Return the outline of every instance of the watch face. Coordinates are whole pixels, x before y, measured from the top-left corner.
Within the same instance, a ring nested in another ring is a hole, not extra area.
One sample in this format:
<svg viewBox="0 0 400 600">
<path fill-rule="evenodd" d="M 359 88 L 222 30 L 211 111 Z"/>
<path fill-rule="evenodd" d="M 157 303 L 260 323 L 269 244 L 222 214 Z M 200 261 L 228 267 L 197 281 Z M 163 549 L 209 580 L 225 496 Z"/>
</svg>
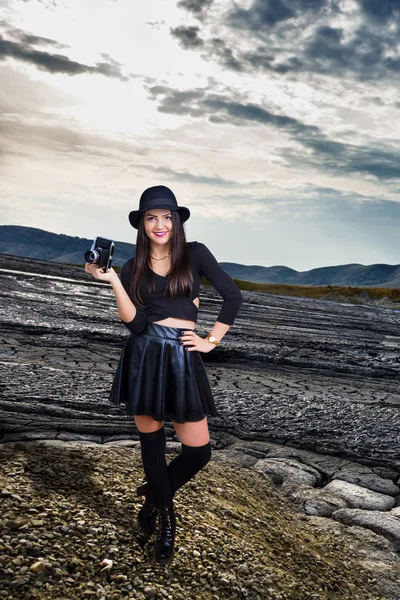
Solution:
<svg viewBox="0 0 400 600">
<path fill-rule="evenodd" d="M 209 341 L 213 343 L 217 341 L 215 337 L 211 336 L 209 336 Z"/>
</svg>

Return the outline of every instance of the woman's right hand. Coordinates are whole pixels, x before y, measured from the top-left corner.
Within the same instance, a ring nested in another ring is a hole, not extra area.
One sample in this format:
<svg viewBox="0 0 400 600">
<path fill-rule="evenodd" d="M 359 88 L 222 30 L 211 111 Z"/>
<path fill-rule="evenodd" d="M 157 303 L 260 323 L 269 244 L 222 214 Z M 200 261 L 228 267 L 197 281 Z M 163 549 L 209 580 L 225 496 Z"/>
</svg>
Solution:
<svg viewBox="0 0 400 600">
<path fill-rule="evenodd" d="M 98 267 L 98 265 L 94 263 L 85 263 L 85 271 L 91 274 L 94 278 L 99 280 L 104 281 L 111 283 L 115 278 L 119 278 L 116 272 L 112 267 L 105 273 L 102 267 Z"/>
</svg>

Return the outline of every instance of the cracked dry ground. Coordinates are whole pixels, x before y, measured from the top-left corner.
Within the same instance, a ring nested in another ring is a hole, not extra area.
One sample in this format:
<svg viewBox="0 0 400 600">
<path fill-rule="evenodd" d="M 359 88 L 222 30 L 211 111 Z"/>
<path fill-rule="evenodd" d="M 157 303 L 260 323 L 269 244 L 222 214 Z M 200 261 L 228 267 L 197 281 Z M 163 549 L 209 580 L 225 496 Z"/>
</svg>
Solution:
<svg viewBox="0 0 400 600">
<path fill-rule="evenodd" d="M 400 460 L 399 429 L 400 381 L 400 311 L 385 308 L 343 304 L 317 300 L 244 292 L 245 302 L 234 325 L 218 348 L 203 356 L 220 415 L 209 417 L 210 429 L 223 447 L 225 432 L 247 439 L 264 439 L 355 459 L 369 459 L 375 463 L 396 468 Z M 73 434 L 102 443 L 114 435 L 129 436 L 136 432 L 133 420 L 119 407 L 109 405 L 108 396 L 121 350 L 129 332 L 120 322 L 110 285 L 94 281 L 82 268 L 0 255 L 2 343 L 0 418 L 2 441 L 34 438 L 41 435 L 66 439 Z M 197 331 L 201 334 L 210 330 L 222 302 L 212 288 L 204 286 L 201 291 L 200 314 Z"/>
</svg>

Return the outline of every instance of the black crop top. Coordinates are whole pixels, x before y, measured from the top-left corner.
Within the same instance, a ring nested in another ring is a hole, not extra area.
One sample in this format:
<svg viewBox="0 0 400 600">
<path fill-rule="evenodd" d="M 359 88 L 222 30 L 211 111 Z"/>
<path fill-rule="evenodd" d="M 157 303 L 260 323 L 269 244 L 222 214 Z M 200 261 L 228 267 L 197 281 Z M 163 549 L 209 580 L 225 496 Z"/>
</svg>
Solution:
<svg viewBox="0 0 400 600">
<path fill-rule="evenodd" d="M 136 314 L 133 320 L 129 322 L 121 321 L 132 333 L 139 334 L 144 330 L 147 322 L 159 321 L 169 317 L 173 317 L 197 322 L 198 307 L 192 301 L 199 296 L 201 276 L 204 276 L 222 296 L 223 304 L 218 316 L 217 321 L 228 325 L 232 325 L 243 301 L 243 297 L 238 287 L 233 280 L 222 268 L 213 255 L 204 244 L 195 241 L 188 243 L 189 259 L 193 277 L 193 290 L 191 300 L 188 296 L 178 295 L 173 301 L 164 293 L 168 276 L 162 276 L 154 272 L 155 288 L 151 295 L 148 294 L 146 282 L 142 281 L 141 293 L 146 305 L 143 309 L 134 303 L 129 291 L 132 270 L 134 263 L 134 257 L 130 259 L 122 266 L 120 279 L 123 286 L 137 310 Z M 147 270 L 152 271 L 149 266 Z"/>
</svg>

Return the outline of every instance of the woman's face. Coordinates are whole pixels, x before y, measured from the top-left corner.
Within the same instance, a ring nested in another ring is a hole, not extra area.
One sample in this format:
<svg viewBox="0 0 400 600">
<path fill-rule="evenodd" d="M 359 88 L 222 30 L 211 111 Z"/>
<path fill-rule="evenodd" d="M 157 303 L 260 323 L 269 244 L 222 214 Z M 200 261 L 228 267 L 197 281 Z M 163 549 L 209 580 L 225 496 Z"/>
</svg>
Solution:
<svg viewBox="0 0 400 600">
<path fill-rule="evenodd" d="M 144 219 L 144 227 L 147 235 L 153 243 L 160 245 L 165 245 L 171 240 L 173 226 L 171 210 L 166 209 L 162 209 L 152 209 L 145 212 Z"/>
</svg>

